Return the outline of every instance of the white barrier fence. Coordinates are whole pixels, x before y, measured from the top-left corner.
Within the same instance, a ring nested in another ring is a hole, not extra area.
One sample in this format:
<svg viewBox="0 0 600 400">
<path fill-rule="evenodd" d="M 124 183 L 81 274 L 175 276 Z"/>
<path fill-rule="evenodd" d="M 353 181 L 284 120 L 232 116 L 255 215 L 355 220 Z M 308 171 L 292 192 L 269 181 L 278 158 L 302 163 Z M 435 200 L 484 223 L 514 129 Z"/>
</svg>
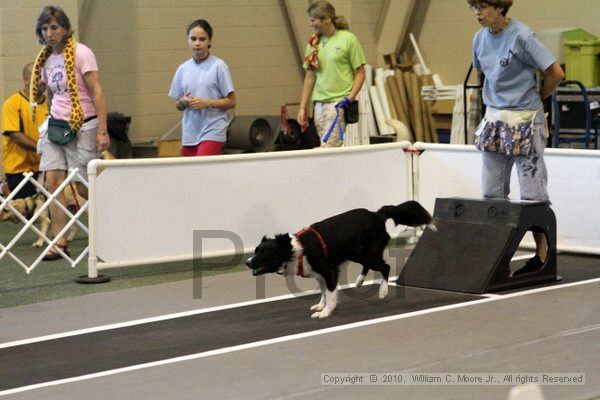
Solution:
<svg viewBox="0 0 600 400">
<path fill-rule="evenodd" d="M 193 231 L 211 232 L 202 243 L 202 257 L 224 256 L 251 250 L 264 234 L 294 232 L 313 222 L 359 206 L 375 210 L 385 204 L 397 204 L 415 197 L 431 212 L 437 197 L 479 197 L 481 192 L 481 156 L 473 146 L 416 143 L 411 149 L 424 150 L 419 156 L 404 152 L 412 146 L 406 142 L 357 147 L 211 157 L 127 160 L 94 160 L 88 167 L 90 200 L 74 215 L 64 208 L 70 220 L 63 232 L 76 223 L 87 232 L 79 217 L 89 208 L 89 246 L 74 261 L 63 254 L 74 268 L 89 252 L 88 277 L 96 278 L 100 269 L 155 263 L 189 260 L 194 257 Z M 549 178 L 549 191 L 558 225 L 558 250 L 600 255 L 600 209 L 597 205 L 600 195 L 600 152 L 588 150 L 547 149 L 545 155 Z M 48 192 L 35 181 L 36 187 L 49 198 L 42 208 L 29 220 L 19 217 L 24 226 L 15 238 L 5 245 L 0 243 L 0 259 L 10 257 L 30 273 L 57 241 L 42 235 L 46 248 L 29 267 L 10 250 L 28 229 L 41 233 L 33 224 L 56 195 Z M 514 173 L 510 197 L 518 198 L 518 183 Z M 1 199 L 0 210 L 10 207 L 11 196 Z M 240 239 L 243 248 L 234 248 L 230 233 Z M 73 180 L 77 171 L 71 171 L 59 191 Z"/>
<path fill-rule="evenodd" d="M 548 171 L 548 189 L 553 210 L 557 219 L 557 250 L 600 255 L 600 151 L 591 150 L 550 149 L 545 151 L 544 156 Z M 481 175 L 482 167 L 481 154 L 472 146 L 415 143 L 414 148 L 424 152 L 415 159 L 415 199 L 419 200 L 428 210 L 433 210 L 435 199 L 441 197 L 481 197 Z M 511 198 L 519 199 L 519 189 L 516 171 L 513 171 L 511 182 Z M 529 240 L 526 245 L 533 245 L 533 240 Z"/>
<path fill-rule="evenodd" d="M 78 173 L 76 168 L 69 171 L 66 178 L 58 188 L 52 193 L 48 192 L 44 186 L 34 178 L 34 174 L 30 172 L 24 174 L 24 178 L 10 194 L 4 199 L 0 194 L 0 212 L 7 210 L 11 212 L 14 217 L 24 225 L 13 238 L 5 245 L 0 242 L 0 261 L 8 256 L 20 266 L 29 274 L 36 268 L 50 250 L 54 248 L 74 268 L 88 255 L 89 245 L 74 260 L 66 254 L 59 248 L 55 246 L 58 240 L 75 224 L 85 233 L 89 233 L 88 227 L 79 219 L 88 208 L 88 203 L 83 203 L 74 215 L 68 209 L 55 199 L 66 187 L 74 182 L 75 176 L 87 187 L 87 183 Z M 54 239 L 50 239 L 47 232 L 43 232 L 35 224 L 46 213 L 49 206 L 54 200 L 67 218 L 67 224 Z M 43 195 L 45 200 L 36 205 L 32 216 L 24 215 L 14 207 L 15 198 L 19 192 L 29 182 L 35 186 L 39 194 Z M 35 247 L 46 245 L 34 261 L 29 265 L 14 253 L 13 248 L 30 229 L 39 237 Z"/>
<path fill-rule="evenodd" d="M 412 198 L 411 156 L 403 151 L 411 145 L 407 142 L 367 146 L 286 152 L 233 155 L 214 157 L 123 160 L 94 160 L 88 166 L 90 185 L 90 238 L 89 277 L 96 279 L 98 270 L 133 265 L 188 260 L 194 257 L 193 231 L 212 232 L 221 237 L 203 241 L 202 257 L 231 255 L 235 251 L 249 251 L 257 245 L 263 235 L 297 231 L 311 223 L 350 209 L 362 207 L 375 210 L 384 205 L 397 204 Z M 243 249 L 233 249 L 227 233 L 232 233 L 242 241 Z"/>
</svg>

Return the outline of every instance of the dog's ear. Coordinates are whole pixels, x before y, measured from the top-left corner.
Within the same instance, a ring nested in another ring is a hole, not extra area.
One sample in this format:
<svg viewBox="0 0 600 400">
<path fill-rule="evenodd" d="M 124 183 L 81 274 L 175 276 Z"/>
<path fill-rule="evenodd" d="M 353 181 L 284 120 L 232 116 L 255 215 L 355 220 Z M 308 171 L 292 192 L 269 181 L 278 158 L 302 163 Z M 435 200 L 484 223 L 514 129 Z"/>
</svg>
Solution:
<svg viewBox="0 0 600 400">
<path fill-rule="evenodd" d="M 10 215 L 11 212 L 8 210 L 7 209 L 3 209 L 0 213 L 0 221 L 5 221 L 9 219 Z"/>
<path fill-rule="evenodd" d="M 291 239 L 289 235 L 287 234 L 276 234 L 275 236 L 275 240 L 278 244 L 283 245 L 290 245 L 291 241 Z"/>
<path fill-rule="evenodd" d="M 264 235 L 261 240 L 261 244 L 262 243 L 268 240 L 267 236 L 265 235 Z"/>
</svg>

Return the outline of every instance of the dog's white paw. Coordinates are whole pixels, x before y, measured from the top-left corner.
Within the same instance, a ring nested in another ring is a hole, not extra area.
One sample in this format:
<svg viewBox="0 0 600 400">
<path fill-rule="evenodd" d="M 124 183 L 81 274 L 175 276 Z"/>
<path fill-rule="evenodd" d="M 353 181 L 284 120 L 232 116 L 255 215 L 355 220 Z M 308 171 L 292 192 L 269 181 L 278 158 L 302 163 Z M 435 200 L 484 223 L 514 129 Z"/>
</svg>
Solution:
<svg viewBox="0 0 600 400">
<path fill-rule="evenodd" d="M 323 311 L 313 313 L 311 316 L 311 318 L 316 319 L 321 319 L 329 317 L 331 315 L 331 311 L 328 309 L 326 308 L 322 310 Z"/>
<path fill-rule="evenodd" d="M 355 282 L 356 289 L 362 287 L 363 283 L 364 283 L 365 275 L 360 274 L 357 278 Z"/>
<path fill-rule="evenodd" d="M 313 311 L 322 311 L 324 309 L 325 305 L 326 304 L 320 303 L 319 303 L 310 307 L 310 310 Z"/>
<path fill-rule="evenodd" d="M 38 240 L 31 245 L 31 246 L 35 248 L 39 248 L 43 246 L 43 240 Z"/>
<path fill-rule="evenodd" d="M 388 292 L 388 285 L 387 281 L 383 281 L 380 285 L 379 290 L 379 295 L 378 293 L 379 299 L 383 299 L 387 296 Z"/>
</svg>

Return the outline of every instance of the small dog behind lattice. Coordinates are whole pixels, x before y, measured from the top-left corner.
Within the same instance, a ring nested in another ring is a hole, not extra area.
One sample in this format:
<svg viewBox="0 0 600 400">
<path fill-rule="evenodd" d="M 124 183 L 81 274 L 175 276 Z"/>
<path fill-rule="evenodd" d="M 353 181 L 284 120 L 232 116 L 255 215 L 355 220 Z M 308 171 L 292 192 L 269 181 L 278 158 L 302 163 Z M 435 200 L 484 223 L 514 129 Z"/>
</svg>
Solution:
<svg viewBox="0 0 600 400">
<path fill-rule="evenodd" d="M 0 221 L 9 221 L 15 223 L 23 222 L 12 210 L 18 213 L 27 220 L 31 219 L 43 206 L 47 200 L 46 196 L 40 192 L 35 195 L 28 197 L 10 200 L 7 206 L 0 211 Z M 51 223 L 47 206 L 41 213 L 39 217 L 36 221 L 39 225 L 39 229 L 41 233 L 38 238 L 31 246 L 38 248 L 44 246 L 44 236 L 46 236 Z M 64 190 L 67 207 L 71 212 L 87 201 L 78 193 L 74 196 L 74 185 L 67 185 Z M 77 233 L 77 224 L 73 224 L 67 234 L 67 242 L 73 241 Z M 44 182 L 38 180 L 39 184 Z"/>
</svg>

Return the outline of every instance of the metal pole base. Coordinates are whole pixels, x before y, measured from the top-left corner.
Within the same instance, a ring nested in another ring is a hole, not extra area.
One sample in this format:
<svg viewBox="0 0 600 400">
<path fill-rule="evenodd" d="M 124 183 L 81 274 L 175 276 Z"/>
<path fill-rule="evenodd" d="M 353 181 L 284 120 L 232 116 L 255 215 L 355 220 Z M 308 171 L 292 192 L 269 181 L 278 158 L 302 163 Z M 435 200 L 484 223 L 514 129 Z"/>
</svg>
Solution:
<svg viewBox="0 0 600 400">
<path fill-rule="evenodd" d="M 106 283 L 110 281 L 111 280 L 109 276 L 103 275 L 99 275 L 95 278 L 92 278 L 86 275 L 82 275 L 75 279 L 74 278 L 74 282 L 82 284 L 93 284 Z"/>
</svg>

